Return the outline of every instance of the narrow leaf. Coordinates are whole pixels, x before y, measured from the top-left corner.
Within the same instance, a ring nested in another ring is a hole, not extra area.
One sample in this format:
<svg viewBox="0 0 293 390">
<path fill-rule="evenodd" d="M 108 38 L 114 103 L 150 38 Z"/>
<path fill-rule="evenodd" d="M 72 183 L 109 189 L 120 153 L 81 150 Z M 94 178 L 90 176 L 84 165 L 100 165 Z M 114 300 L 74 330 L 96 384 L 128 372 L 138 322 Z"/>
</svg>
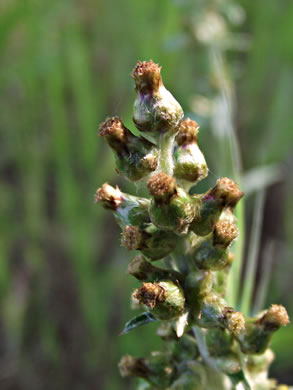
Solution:
<svg viewBox="0 0 293 390">
<path fill-rule="evenodd" d="M 282 178 L 282 173 L 279 164 L 271 164 L 269 165 L 265 165 L 252 169 L 247 172 L 242 176 L 243 190 L 247 196 L 254 192 L 258 191 L 271 185 L 281 180 Z"/>
<path fill-rule="evenodd" d="M 157 321 L 157 317 L 156 319 L 152 314 L 148 312 L 145 312 L 133 318 L 125 324 L 125 326 L 123 330 L 120 335 L 123 335 L 133 330 L 134 329 L 143 325 Z"/>
<path fill-rule="evenodd" d="M 249 315 L 251 311 L 251 303 L 256 275 L 257 265 L 259 253 L 260 240 L 263 218 L 263 213 L 265 201 L 265 190 L 263 189 L 257 193 L 255 202 L 253 219 L 250 239 L 247 262 L 243 282 L 243 291 L 241 299 L 241 304 L 240 308 L 244 315 Z"/>
</svg>

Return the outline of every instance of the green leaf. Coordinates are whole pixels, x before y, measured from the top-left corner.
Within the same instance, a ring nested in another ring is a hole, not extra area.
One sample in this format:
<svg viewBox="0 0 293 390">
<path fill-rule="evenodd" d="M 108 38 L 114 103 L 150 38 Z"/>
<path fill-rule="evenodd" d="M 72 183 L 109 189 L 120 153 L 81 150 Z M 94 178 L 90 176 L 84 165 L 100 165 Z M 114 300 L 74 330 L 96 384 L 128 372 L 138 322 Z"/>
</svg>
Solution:
<svg viewBox="0 0 293 390">
<path fill-rule="evenodd" d="M 245 193 L 246 197 L 251 194 L 278 182 L 278 181 L 282 180 L 282 174 L 281 170 L 280 165 L 276 164 L 268 164 L 266 165 L 259 166 L 248 171 L 242 176 L 242 181 L 243 185 L 242 188 Z"/>
<path fill-rule="evenodd" d="M 247 262 L 244 274 L 243 285 L 240 309 L 244 315 L 249 315 L 251 311 L 251 302 L 255 285 L 257 265 L 258 261 L 259 254 L 260 238 L 263 220 L 263 213 L 265 201 L 265 190 L 263 189 L 257 193 L 256 199 L 255 201 L 253 217 L 251 233 L 249 248 L 247 258 Z"/>
<path fill-rule="evenodd" d="M 133 318 L 129 321 L 126 324 L 123 330 L 120 335 L 123 335 L 131 331 L 136 328 L 149 323 L 157 321 L 157 317 L 156 319 L 152 314 L 148 312 L 145 312 Z"/>
<path fill-rule="evenodd" d="M 249 383 L 247 379 L 243 370 L 242 370 L 235 374 L 228 375 L 234 387 L 235 386 L 236 387 L 239 383 L 243 383 L 242 384 L 245 390 L 252 390 L 252 388 Z"/>
</svg>

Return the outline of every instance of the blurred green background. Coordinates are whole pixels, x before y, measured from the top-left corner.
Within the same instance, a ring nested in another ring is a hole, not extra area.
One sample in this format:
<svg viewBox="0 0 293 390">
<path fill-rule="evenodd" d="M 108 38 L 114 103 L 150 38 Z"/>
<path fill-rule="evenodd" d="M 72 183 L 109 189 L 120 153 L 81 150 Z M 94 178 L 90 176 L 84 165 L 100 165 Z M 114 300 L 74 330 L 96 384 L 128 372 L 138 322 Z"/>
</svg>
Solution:
<svg viewBox="0 0 293 390">
<path fill-rule="evenodd" d="M 198 190 L 213 184 L 218 176 L 229 175 L 241 179 L 245 192 L 246 228 L 241 227 L 246 256 L 253 256 L 258 262 L 254 295 L 260 304 L 279 303 L 285 305 L 292 317 L 293 225 L 293 123 L 292 118 L 293 86 L 293 4 L 291 0 L 242 1 L 218 0 L 140 0 L 82 0 L 0 0 L 0 197 L 1 201 L 0 242 L 0 388 L 4 390 L 133 389 L 134 383 L 120 378 L 117 367 L 120 356 L 126 353 L 143 356 L 162 345 L 153 325 L 124 336 L 118 336 L 125 322 L 134 315 L 130 308 L 130 293 L 137 283 L 125 274 L 131 254 L 119 246 L 119 231 L 112 216 L 93 203 L 94 191 L 106 181 L 119 185 L 125 192 L 136 190 L 116 175 L 113 156 L 105 141 L 97 137 L 98 124 L 108 116 L 117 115 L 132 129 L 131 114 L 134 92 L 130 72 L 138 60 L 152 59 L 162 65 L 165 84 L 181 103 L 186 113 L 201 124 L 200 144 L 212 173 Z M 288 326 L 275 336 L 273 347 L 277 357 L 270 374 L 282 382 L 293 383 L 292 327 Z M 257 223 L 252 235 L 260 238 L 251 254 L 249 234 Z M 266 279 L 259 297 L 258 286 L 263 273 Z M 255 223 L 255 200 L 261 215 Z"/>
</svg>

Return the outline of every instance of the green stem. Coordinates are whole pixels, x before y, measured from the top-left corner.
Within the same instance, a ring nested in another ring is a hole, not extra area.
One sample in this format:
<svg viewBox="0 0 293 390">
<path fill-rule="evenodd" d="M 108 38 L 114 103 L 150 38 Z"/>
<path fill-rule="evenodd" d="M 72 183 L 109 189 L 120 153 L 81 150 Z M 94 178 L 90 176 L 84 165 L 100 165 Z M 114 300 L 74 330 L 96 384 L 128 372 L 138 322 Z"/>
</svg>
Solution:
<svg viewBox="0 0 293 390">
<path fill-rule="evenodd" d="M 218 370 L 215 365 L 212 358 L 210 356 L 206 345 L 205 332 L 204 330 L 196 326 L 192 328 L 196 338 L 198 347 L 202 358 L 207 367 L 208 373 L 207 377 L 209 386 L 208 387 L 209 390 L 226 390 L 224 382 L 224 378 L 222 374 Z"/>
<path fill-rule="evenodd" d="M 176 134 L 170 134 L 170 132 L 165 132 L 167 133 L 162 133 L 160 136 L 159 144 L 160 154 L 158 167 L 157 171 L 162 171 L 168 174 L 168 175 L 172 175 L 173 171 L 173 165 L 174 167 L 173 159 L 172 154 L 173 156 L 173 146 Z"/>
</svg>

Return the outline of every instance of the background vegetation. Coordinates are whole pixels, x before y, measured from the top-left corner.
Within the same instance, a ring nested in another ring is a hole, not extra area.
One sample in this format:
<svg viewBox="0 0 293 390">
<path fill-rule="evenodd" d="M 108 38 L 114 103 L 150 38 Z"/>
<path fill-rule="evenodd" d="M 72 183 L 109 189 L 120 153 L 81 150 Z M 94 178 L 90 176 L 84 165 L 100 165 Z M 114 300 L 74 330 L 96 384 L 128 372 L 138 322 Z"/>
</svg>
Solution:
<svg viewBox="0 0 293 390">
<path fill-rule="evenodd" d="M 246 192 L 246 229 L 242 228 L 242 242 L 252 243 L 243 257 L 258 260 L 256 285 L 262 289 L 254 289 L 255 302 L 276 303 L 284 304 L 292 317 L 293 225 L 293 137 L 292 112 L 293 90 L 293 3 L 289 0 L 246 1 L 212 0 L 84 1 L 64 0 L 0 0 L 0 199 L 1 203 L 0 240 L 0 385 L 2 390 L 129 389 L 132 385 L 118 376 L 117 363 L 122 354 L 128 353 L 140 356 L 160 347 L 160 339 L 154 335 L 155 325 L 118 337 L 124 323 L 134 314 L 130 311 L 129 294 L 137 283 L 125 274 L 130 254 L 119 246 L 119 232 L 111 215 L 93 204 L 93 193 L 105 181 L 119 184 L 124 191 L 134 189 L 115 174 L 114 159 L 104 140 L 97 138 L 97 126 L 108 115 L 119 115 L 132 130 L 131 111 L 134 94 L 130 73 L 138 59 L 152 59 L 163 66 L 163 77 L 167 86 L 181 103 L 186 113 L 198 120 L 201 126 L 200 143 L 212 173 L 204 186 L 214 183 L 219 175 L 238 176 Z M 276 335 L 273 347 L 278 357 L 271 375 L 291 384 L 293 328 L 289 326 Z M 231 142 L 231 134 L 239 138 L 239 152 Z M 205 21 L 208 12 L 219 18 Z"/>
</svg>

